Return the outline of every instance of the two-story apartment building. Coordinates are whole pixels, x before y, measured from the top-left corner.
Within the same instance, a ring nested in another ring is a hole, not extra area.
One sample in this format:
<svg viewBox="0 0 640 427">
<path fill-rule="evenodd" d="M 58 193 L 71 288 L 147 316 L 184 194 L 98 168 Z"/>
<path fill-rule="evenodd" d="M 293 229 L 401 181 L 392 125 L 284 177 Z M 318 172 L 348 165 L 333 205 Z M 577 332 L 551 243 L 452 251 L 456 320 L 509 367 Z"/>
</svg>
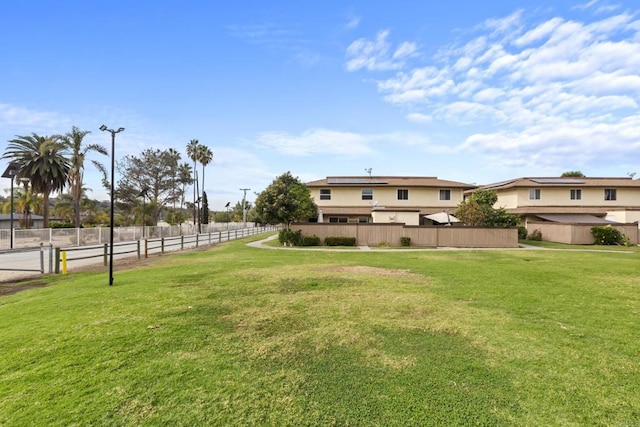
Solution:
<svg viewBox="0 0 640 427">
<path fill-rule="evenodd" d="M 356 176 L 334 176 L 306 183 L 321 214 L 318 220 L 323 222 L 394 223 L 404 223 L 408 225 L 418 225 L 426 223 L 423 216 L 440 212 L 453 213 L 458 205 L 463 199 L 464 191 L 472 189 L 474 185 L 439 179 L 435 177 Z"/>
<path fill-rule="evenodd" d="M 543 220 L 557 222 L 589 222 L 593 223 L 611 221 L 622 223 L 632 223 L 640 220 L 640 181 L 628 177 L 616 178 L 554 177 L 519 178 L 482 186 L 481 189 L 496 190 L 498 197 L 495 208 L 504 207 L 508 212 L 522 216 L 525 221 L 538 221 Z"/>
</svg>

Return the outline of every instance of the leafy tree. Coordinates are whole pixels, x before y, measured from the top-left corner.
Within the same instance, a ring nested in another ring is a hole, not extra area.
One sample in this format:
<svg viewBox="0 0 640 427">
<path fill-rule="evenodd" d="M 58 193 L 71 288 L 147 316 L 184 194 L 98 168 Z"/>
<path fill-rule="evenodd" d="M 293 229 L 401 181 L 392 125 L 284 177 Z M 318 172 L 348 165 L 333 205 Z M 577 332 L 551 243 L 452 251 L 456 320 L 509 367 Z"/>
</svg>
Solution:
<svg viewBox="0 0 640 427">
<path fill-rule="evenodd" d="M 192 168 L 189 164 L 185 162 L 178 166 L 178 175 L 177 173 L 178 182 L 181 186 L 179 194 L 180 196 L 180 209 L 184 208 L 186 191 L 187 186 L 193 184 Z"/>
<path fill-rule="evenodd" d="M 172 191 L 171 200 L 173 203 L 173 207 L 175 210 L 176 201 L 180 200 L 179 191 L 180 190 L 176 190 L 176 185 L 179 181 L 179 163 L 181 156 L 179 152 L 173 148 L 169 148 L 167 152 L 171 162 L 172 168 L 171 172 L 172 182 Z"/>
<path fill-rule="evenodd" d="M 62 141 L 69 146 L 72 151 L 70 159 L 71 166 L 67 178 L 71 193 L 74 212 L 74 216 L 73 220 L 76 227 L 80 227 L 81 207 L 81 201 L 83 194 L 83 179 L 85 164 L 85 160 L 89 152 L 96 152 L 103 155 L 107 155 L 108 151 L 104 146 L 97 144 L 93 144 L 83 145 L 83 139 L 91 131 L 81 131 L 78 127 L 73 126 L 71 131 L 61 137 Z M 103 175 L 103 181 L 107 181 L 107 171 L 103 164 L 94 160 L 92 162 Z"/>
<path fill-rule="evenodd" d="M 285 223 L 288 229 L 290 224 L 296 221 L 304 221 L 317 216 L 317 207 L 311 197 L 309 189 L 297 177 L 293 177 L 290 172 L 286 172 L 278 177 L 262 192 L 258 196 L 255 202 L 256 213 L 260 221 L 269 224 L 276 224 Z"/>
<path fill-rule="evenodd" d="M 585 178 L 585 175 L 580 171 L 568 171 L 563 173 L 562 173 L 561 177 L 578 177 Z"/>
<path fill-rule="evenodd" d="M 49 228 L 49 198 L 51 193 L 55 191 L 62 191 L 67 181 L 68 174 L 71 167 L 70 162 L 67 158 L 67 145 L 60 141 L 60 137 L 52 136 L 41 136 L 33 133 L 28 136 L 22 136 L 16 135 L 16 139 L 10 140 L 2 158 L 7 158 L 20 164 L 20 169 L 16 175 L 17 179 L 28 178 L 33 190 L 43 195 L 43 224 L 44 228 Z"/>
<path fill-rule="evenodd" d="M 477 190 L 470 195 L 468 199 L 460 203 L 457 207 L 455 216 L 468 226 L 495 227 L 503 227 L 516 226 L 520 219 L 515 215 L 510 214 L 503 208 L 497 209 L 493 207 L 497 201 L 497 193 L 493 190 Z"/>
<path fill-rule="evenodd" d="M 174 165 L 174 159 L 167 150 L 151 149 L 145 149 L 140 156 L 127 155 L 117 163 L 117 169 L 122 177 L 118 183 L 116 193 L 116 198 L 119 202 L 118 207 L 131 218 L 135 212 L 135 207 L 141 203 L 140 198 L 141 192 L 146 189 L 149 208 L 148 215 L 153 225 L 157 224 L 162 211 L 172 199 L 173 191 L 173 182 L 171 172 Z M 123 217 L 122 222 L 128 222 Z"/>
</svg>

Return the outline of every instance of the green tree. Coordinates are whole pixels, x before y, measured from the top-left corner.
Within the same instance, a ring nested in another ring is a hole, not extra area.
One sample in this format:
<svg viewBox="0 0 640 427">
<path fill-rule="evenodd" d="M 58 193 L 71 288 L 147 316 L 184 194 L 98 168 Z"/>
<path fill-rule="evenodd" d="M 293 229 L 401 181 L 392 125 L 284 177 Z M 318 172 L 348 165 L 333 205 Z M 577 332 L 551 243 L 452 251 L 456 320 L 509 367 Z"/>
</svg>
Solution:
<svg viewBox="0 0 640 427">
<path fill-rule="evenodd" d="M 209 222 L 209 208 L 207 196 L 206 192 L 203 191 L 202 200 L 201 222 L 203 224 L 208 224 Z"/>
<path fill-rule="evenodd" d="M 202 166 L 202 195 L 201 197 L 203 205 L 201 215 L 201 223 L 206 223 L 202 221 L 205 215 L 204 205 L 205 189 L 204 191 L 205 183 L 205 167 L 212 161 L 213 157 L 213 152 L 206 146 L 200 145 L 198 149 L 198 160 Z M 208 218 L 207 221 L 208 224 Z"/>
<path fill-rule="evenodd" d="M 179 152 L 172 148 L 167 149 L 167 154 L 170 160 L 171 167 L 172 187 L 172 191 L 171 200 L 173 203 L 173 208 L 175 209 L 176 202 L 180 199 L 179 194 L 179 190 L 176 190 L 176 185 L 179 181 L 179 163 L 181 156 Z"/>
<path fill-rule="evenodd" d="M 192 169 L 190 165 L 186 162 L 178 165 L 178 181 L 181 185 L 180 194 L 180 210 L 184 209 L 186 190 L 187 186 L 193 184 Z M 183 221 L 179 222 L 182 223 Z"/>
<path fill-rule="evenodd" d="M 41 136 L 33 133 L 28 136 L 22 136 L 16 135 L 16 139 L 10 140 L 2 158 L 7 158 L 20 164 L 20 169 L 17 174 L 17 178 L 28 178 L 32 188 L 43 196 L 43 224 L 44 228 L 49 228 L 49 199 L 52 192 L 63 190 L 67 181 L 68 174 L 71 167 L 69 160 L 66 156 L 68 147 L 65 143 L 61 142 L 59 137 L 53 136 Z"/>
<path fill-rule="evenodd" d="M 468 226 L 492 227 L 506 227 L 518 225 L 519 219 L 516 215 L 509 214 L 504 208 L 495 208 L 493 207 L 497 201 L 497 194 L 495 190 L 476 190 L 464 201 L 459 204 L 456 211 L 455 216 Z"/>
<path fill-rule="evenodd" d="M 563 173 L 562 173 L 561 177 L 576 177 L 585 178 L 585 175 L 580 171 L 568 171 Z"/>
<path fill-rule="evenodd" d="M 294 221 L 304 221 L 317 216 L 317 207 L 311 198 L 310 191 L 304 183 L 300 182 L 298 178 L 292 176 L 290 172 L 286 172 L 278 177 L 262 192 L 258 196 L 255 202 L 256 213 L 260 221 L 269 224 L 285 224 L 288 228 Z"/>
<path fill-rule="evenodd" d="M 196 205 L 198 189 L 197 170 L 197 164 L 199 156 L 199 149 L 200 145 L 198 139 L 192 139 L 187 145 L 186 149 L 187 155 L 193 162 L 193 182 L 192 180 L 194 186 L 193 191 L 193 220 L 195 225 L 197 221 L 197 212 Z"/>
<path fill-rule="evenodd" d="M 81 204 L 83 193 L 83 178 L 85 166 L 85 159 L 90 152 L 96 152 L 103 155 L 107 155 L 108 151 L 104 146 L 97 144 L 93 144 L 83 145 L 83 139 L 91 131 L 81 131 L 78 127 L 73 126 L 71 131 L 61 137 L 62 141 L 69 146 L 72 151 L 70 159 L 71 166 L 68 175 L 67 179 L 70 189 L 72 198 L 74 213 L 73 221 L 76 227 L 80 227 L 81 223 Z M 103 164 L 94 160 L 92 162 L 103 175 L 103 181 L 107 180 L 107 171 Z"/>
<path fill-rule="evenodd" d="M 122 178 L 118 181 L 116 198 L 119 202 L 117 207 L 131 218 L 141 210 L 137 208 L 141 203 L 141 192 L 146 189 L 149 218 L 154 226 L 156 224 L 163 210 L 171 200 L 173 192 L 173 180 L 171 174 L 173 159 L 167 150 L 151 149 L 145 149 L 139 156 L 127 155 L 117 163 L 117 168 Z M 123 223 L 128 221 L 127 217 L 122 219 Z"/>
</svg>

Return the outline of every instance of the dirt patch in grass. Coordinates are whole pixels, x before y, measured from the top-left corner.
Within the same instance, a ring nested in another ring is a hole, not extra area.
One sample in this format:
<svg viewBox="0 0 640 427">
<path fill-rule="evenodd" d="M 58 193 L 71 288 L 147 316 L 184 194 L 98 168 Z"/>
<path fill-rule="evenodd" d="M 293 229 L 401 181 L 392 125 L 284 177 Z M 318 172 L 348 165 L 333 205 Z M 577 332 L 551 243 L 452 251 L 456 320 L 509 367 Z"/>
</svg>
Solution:
<svg viewBox="0 0 640 427">
<path fill-rule="evenodd" d="M 400 277 L 405 276 L 414 276 L 415 274 L 410 272 L 410 270 L 406 269 L 388 269 L 375 267 L 365 266 L 345 266 L 343 267 L 331 267 L 331 271 L 341 273 L 345 273 L 366 274 L 384 276 Z"/>
<path fill-rule="evenodd" d="M 31 281 L 31 279 L 25 279 L 23 280 L 18 280 L 10 282 L 4 282 L 0 283 L 0 297 L 14 294 L 23 291 L 36 288 L 44 287 L 48 285 L 48 283 L 36 281 Z"/>
</svg>

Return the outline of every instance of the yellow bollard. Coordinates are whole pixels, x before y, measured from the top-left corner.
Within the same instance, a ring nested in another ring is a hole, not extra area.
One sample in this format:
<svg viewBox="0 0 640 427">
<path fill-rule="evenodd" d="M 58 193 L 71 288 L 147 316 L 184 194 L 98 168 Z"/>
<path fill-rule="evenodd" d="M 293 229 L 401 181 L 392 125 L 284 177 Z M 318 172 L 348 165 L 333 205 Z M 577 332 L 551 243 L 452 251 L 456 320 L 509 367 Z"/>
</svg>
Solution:
<svg viewBox="0 0 640 427">
<path fill-rule="evenodd" d="M 67 274 L 67 255 L 66 251 L 61 251 L 62 272 L 62 274 Z"/>
</svg>

